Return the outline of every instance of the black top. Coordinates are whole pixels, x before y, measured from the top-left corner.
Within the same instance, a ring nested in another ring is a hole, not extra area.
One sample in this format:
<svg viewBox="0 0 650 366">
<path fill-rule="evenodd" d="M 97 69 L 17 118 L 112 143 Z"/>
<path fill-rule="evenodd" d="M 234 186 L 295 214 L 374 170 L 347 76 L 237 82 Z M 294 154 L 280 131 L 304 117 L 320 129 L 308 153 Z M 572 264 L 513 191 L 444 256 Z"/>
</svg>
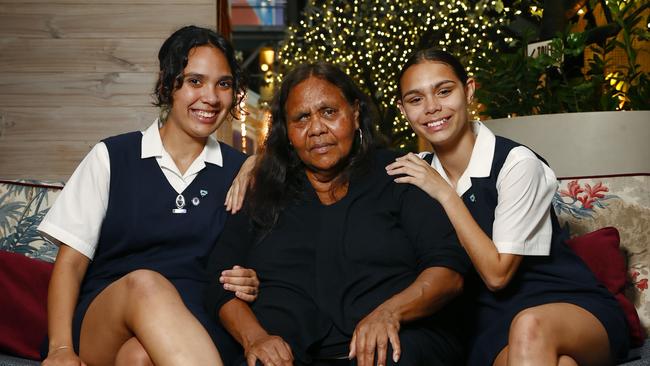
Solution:
<svg viewBox="0 0 650 366">
<path fill-rule="evenodd" d="M 441 206 L 418 188 L 409 184 L 398 184 L 385 172 L 385 166 L 394 161 L 398 154 L 384 150 L 374 152 L 370 171 L 362 177 L 352 177 L 347 195 L 339 201 L 329 206 L 322 205 L 306 177 L 304 181 L 304 198 L 283 210 L 277 224 L 271 232 L 258 241 L 248 218 L 243 214 L 230 216 L 209 261 L 212 283 L 205 301 L 209 312 L 216 315 L 221 306 L 234 297 L 232 293 L 224 290 L 217 281 L 219 272 L 241 263 L 256 270 L 261 281 L 259 298 L 251 306 L 261 324 L 269 333 L 282 336 L 290 345 L 297 359 L 309 360 L 309 354 L 320 353 L 317 344 L 329 343 L 325 336 L 339 338 L 343 334 L 348 342 L 358 322 L 384 301 L 409 286 L 424 269 L 436 266 L 447 267 L 463 275 L 471 269 L 471 262 L 458 242 L 452 227 Z M 425 320 L 429 324 L 441 325 L 444 319 L 451 319 L 446 309 Z"/>
</svg>

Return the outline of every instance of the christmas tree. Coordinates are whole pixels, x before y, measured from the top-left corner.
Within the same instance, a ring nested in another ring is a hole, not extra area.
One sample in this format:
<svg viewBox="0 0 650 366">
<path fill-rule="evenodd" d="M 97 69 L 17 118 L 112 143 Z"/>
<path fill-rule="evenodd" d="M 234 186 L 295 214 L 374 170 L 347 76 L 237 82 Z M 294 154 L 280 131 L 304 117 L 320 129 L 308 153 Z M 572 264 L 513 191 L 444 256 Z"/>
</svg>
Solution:
<svg viewBox="0 0 650 366">
<path fill-rule="evenodd" d="M 501 28 L 511 17 L 521 12 L 505 6 L 501 0 L 450 1 L 398 0 L 371 1 L 367 0 L 344 1 L 338 0 L 312 1 L 305 8 L 303 20 L 297 25 L 289 28 L 287 36 L 279 52 L 280 73 L 298 64 L 319 61 L 324 61 L 336 64 L 351 76 L 375 102 L 383 119 L 377 130 L 390 139 L 393 147 L 409 150 L 415 150 L 417 140 L 407 123 L 400 115 L 396 105 L 397 99 L 396 78 L 401 67 L 412 52 L 422 48 L 435 46 L 459 56 L 471 74 L 474 69 L 473 65 L 475 57 L 495 52 L 495 40 L 509 42 L 508 37 L 503 34 Z"/>
</svg>

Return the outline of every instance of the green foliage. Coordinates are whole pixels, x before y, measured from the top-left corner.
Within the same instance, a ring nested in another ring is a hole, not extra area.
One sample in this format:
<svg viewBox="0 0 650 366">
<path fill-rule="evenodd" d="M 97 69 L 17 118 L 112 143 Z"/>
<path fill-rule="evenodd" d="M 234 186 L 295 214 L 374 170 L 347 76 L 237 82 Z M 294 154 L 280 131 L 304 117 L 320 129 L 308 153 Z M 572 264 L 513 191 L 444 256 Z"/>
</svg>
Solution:
<svg viewBox="0 0 650 366">
<path fill-rule="evenodd" d="M 617 84 L 613 85 L 615 88 L 614 95 L 623 101 L 622 109 L 650 109 L 650 81 L 648 75 L 640 71 L 640 66 L 638 62 L 638 53 L 642 51 L 648 52 L 647 46 L 635 49 L 633 45 L 636 40 L 639 44 L 643 42 L 647 43 L 650 39 L 650 33 L 643 21 L 643 11 L 650 8 L 650 3 L 620 0 L 610 5 L 614 20 L 620 28 L 621 41 L 617 38 L 609 40 L 605 48 L 613 48 L 617 47 L 624 50 L 628 61 L 627 65 L 618 65 L 614 72 L 618 76 L 616 80 L 625 82 L 620 90 Z"/>
<path fill-rule="evenodd" d="M 492 38 L 502 39 L 504 35 L 496 36 L 496 30 L 512 16 L 513 10 L 505 5 L 503 0 L 432 1 L 426 0 L 385 0 L 380 2 L 372 0 L 311 0 L 305 9 L 302 22 L 290 28 L 278 54 L 281 72 L 301 63 L 324 61 L 336 64 L 349 74 L 372 99 L 378 107 L 382 118 L 378 130 L 390 139 L 393 147 L 414 150 L 416 141 L 415 135 L 397 110 L 397 77 L 401 67 L 412 52 L 419 49 L 435 46 L 459 55 L 469 67 L 471 72 L 474 68 L 470 61 L 479 53 L 488 52 L 493 47 Z"/>
<path fill-rule="evenodd" d="M 475 95 L 483 107 L 482 114 L 491 118 L 500 118 L 519 115 L 615 110 L 621 109 L 636 110 L 650 108 L 650 81 L 647 73 L 641 72 L 637 60 L 639 51 L 633 47 L 634 42 L 648 42 L 648 32 L 642 24 L 641 12 L 649 6 L 633 2 L 611 1 L 609 5 L 613 19 L 619 29 L 618 36 L 607 39 L 602 46 L 592 45 L 593 56 L 586 62 L 586 68 L 580 72 L 572 72 L 569 65 L 582 62 L 588 32 L 559 34 L 552 40 L 550 53 L 534 58 L 527 57 L 525 42 L 514 42 L 512 50 L 477 58 L 476 64 L 478 69 L 475 74 L 479 87 Z M 613 65 L 611 58 L 616 49 L 622 49 L 626 54 L 628 63 L 624 65 Z"/>
</svg>

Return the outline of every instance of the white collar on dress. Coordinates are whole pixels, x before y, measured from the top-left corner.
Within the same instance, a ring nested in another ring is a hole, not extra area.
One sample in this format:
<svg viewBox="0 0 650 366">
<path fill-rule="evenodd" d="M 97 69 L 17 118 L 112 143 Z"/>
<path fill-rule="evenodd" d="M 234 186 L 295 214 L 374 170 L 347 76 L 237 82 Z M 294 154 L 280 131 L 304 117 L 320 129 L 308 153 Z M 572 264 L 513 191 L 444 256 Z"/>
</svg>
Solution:
<svg viewBox="0 0 650 366">
<path fill-rule="evenodd" d="M 143 159 L 151 157 L 162 158 L 163 162 L 165 162 L 169 156 L 163 146 L 159 130 L 160 123 L 158 118 L 143 132 L 141 151 L 141 158 Z M 205 162 L 213 164 L 222 167 L 223 165 L 223 159 L 219 143 L 214 136 L 210 135 L 204 148 L 200 155 L 195 160 L 191 165 L 200 165 L 196 168 L 203 168 Z"/>
<path fill-rule="evenodd" d="M 495 143 L 495 136 L 485 125 L 478 121 L 471 121 L 471 126 L 473 131 L 477 137 L 474 145 L 468 166 L 459 179 L 456 188 L 457 195 L 462 196 L 472 186 L 470 178 L 483 178 L 489 176 L 494 155 Z M 450 180 L 446 174 L 442 165 L 434 152 L 431 165 L 448 183 Z"/>
</svg>

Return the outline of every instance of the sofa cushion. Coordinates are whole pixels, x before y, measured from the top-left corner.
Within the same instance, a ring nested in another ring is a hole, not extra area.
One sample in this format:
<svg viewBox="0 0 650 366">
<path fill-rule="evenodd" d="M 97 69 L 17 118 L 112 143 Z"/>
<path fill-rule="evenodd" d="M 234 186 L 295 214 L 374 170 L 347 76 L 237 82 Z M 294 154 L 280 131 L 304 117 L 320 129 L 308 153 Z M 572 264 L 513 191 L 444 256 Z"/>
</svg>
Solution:
<svg viewBox="0 0 650 366">
<path fill-rule="evenodd" d="M 37 181 L 6 181 L 0 180 L 0 250 L 18 253 L 53 263 L 58 247 L 36 230 L 38 225 L 53 203 L 61 190 L 63 184 Z"/>
<path fill-rule="evenodd" d="M 586 178 L 563 178 L 552 202 L 561 224 L 569 224 L 571 236 L 579 236 L 607 226 L 616 227 L 620 234 L 620 249 L 627 263 L 627 272 L 625 290 L 625 297 L 633 303 L 646 333 L 650 335 L 650 299 L 648 295 L 648 279 L 650 275 L 650 251 L 648 251 L 650 236 L 650 174 Z"/>
<path fill-rule="evenodd" d="M 579 236 L 567 240 L 567 244 L 580 256 L 601 283 L 613 294 L 617 294 L 623 292 L 626 281 L 626 272 L 624 259 L 619 251 L 620 240 L 618 230 L 612 227 L 607 227 Z"/>
<path fill-rule="evenodd" d="M 640 322 L 639 317 L 633 304 L 625 297 L 624 293 L 626 282 L 626 263 L 619 249 L 620 241 L 618 230 L 612 227 L 606 227 L 601 229 L 567 240 L 567 244 L 581 257 L 597 278 L 616 298 L 625 314 L 630 331 L 630 336 L 633 346 L 637 347 L 643 344 L 645 337 L 645 332 Z"/>
<path fill-rule="evenodd" d="M 0 308 L 0 352 L 32 359 L 40 359 L 39 349 L 47 333 L 46 307 L 47 303 L 47 289 L 53 264 L 39 260 L 29 258 L 20 254 L 0 251 Z"/>
</svg>

